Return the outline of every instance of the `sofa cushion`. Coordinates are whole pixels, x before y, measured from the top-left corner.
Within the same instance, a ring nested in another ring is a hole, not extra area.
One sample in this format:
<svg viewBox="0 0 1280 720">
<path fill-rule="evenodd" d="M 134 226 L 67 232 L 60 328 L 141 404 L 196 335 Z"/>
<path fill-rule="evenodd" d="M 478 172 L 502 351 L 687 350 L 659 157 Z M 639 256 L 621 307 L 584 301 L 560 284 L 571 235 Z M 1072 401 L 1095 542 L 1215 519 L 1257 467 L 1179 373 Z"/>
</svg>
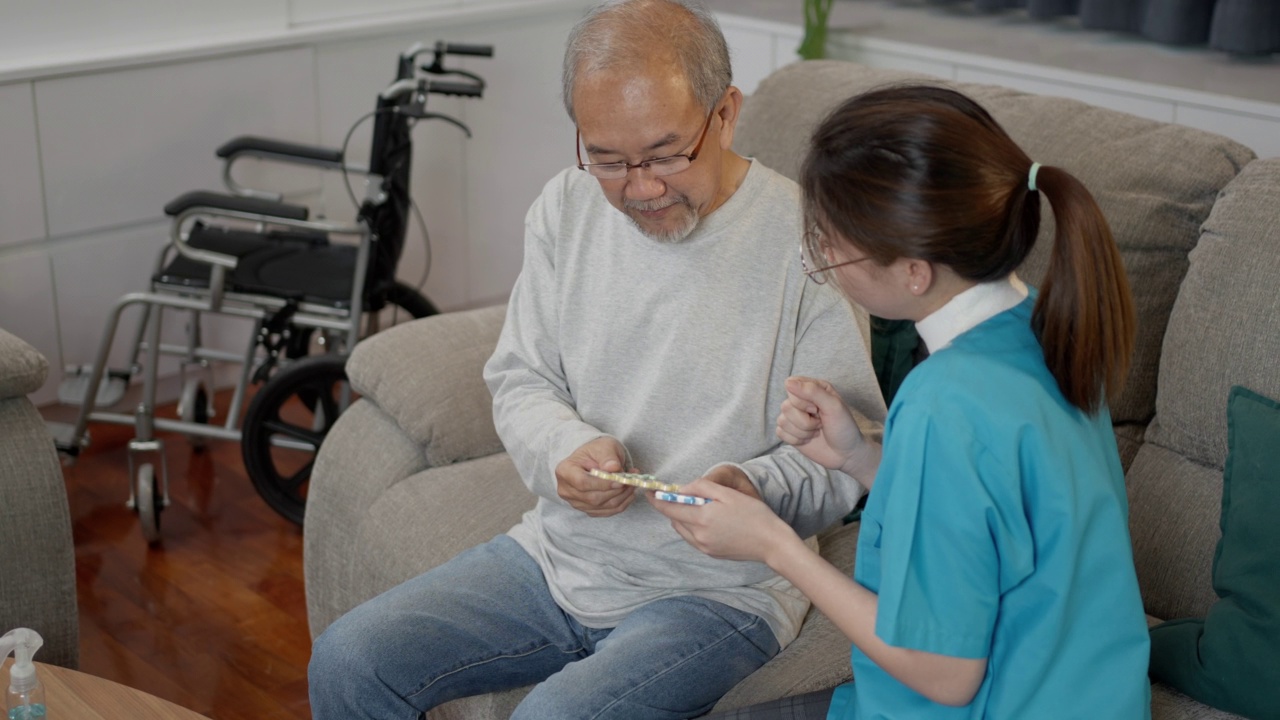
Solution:
<svg viewBox="0 0 1280 720">
<path fill-rule="evenodd" d="M 744 107 L 734 148 L 793 178 L 798 174 L 812 129 L 831 108 L 851 95 L 893 82 L 920 81 L 949 85 L 969 95 L 986 107 L 1035 161 L 1068 169 L 1090 188 L 1108 218 L 1131 278 L 1142 278 L 1133 288 L 1139 318 L 1138 339 L 1130 378 L 1123 395 L 1111 409 L 1114 421 L 1147 423 L 1154 413 L 1155 389 L 1164 329 L 1188 263 L 1186 259 L 1219 192 L 1254 155 L 1251 150 L 1229 139 L 1192 128 L 1150 120 L 1068 99 L 1028 94 L 994 86 L 946 82 L 934 77 L 876 69 L 839 61 L 810 61 L 785 67 L 763 81 Z M 1019 274 L 1036 285 L 1046 269 L 1054 223 L 1046 202 L 1040 240 Z"/>
<path fill-rule="evenodd" d="M 1150 675 L 1211 706 L 1253 717 L 1280 717 L 1280 607 L 1280 501 L 1280 475 L 1274 466 L 1280 455 L 1280 404 L 1237 385 L 1232 389 L 1228 403 L 1229 449 L 1223 480 L 1221 508 L 1221 535 L 1213 561 L 1213 586 L 1220 598 L 1203 618 L 1183 618 L 1152 628 Z"/>
<path fill-rule="evenodd" d="M 1147 442 L 1140 448 L 1126 477 L 1129 506 L 1130 533 L 1141 592 L 1147 613 L 1163 619 L 1204 615 L 1216 599 L 1210 581 L 1213 553 L 1219 534 L 1218 522 L 1222 475 L 1219 468 L 1205 466 L 1162 447 Z"/>
<path fill-rule="evenodd" d="M 1151 720 L 1245 720 L 1240 716 L 1205 705 L 1161 683 L 1152 683 L 1152 711 Z"/>
<path fill-rule="evenodd" d="M 402 430 L 424 448 L 428 464 L 435 467 L 503 451 L 492 420 L 492 399 L 480 371 L 494 350 L 505 316 L 505 306 L 494 306 L 482 309 L 438 315 L 399 325 L 366 339 L 356 347 L 346 366 L 354 388 L 393 418 Z"/>
<path fill-rule="evenodd" d="M 1227 429 L 1224 399 L 1233 385 L 1239 384 L 1271 397 L 1280 397 L 1280 297 L 1275 280 L 1280 276 L 1280 157 L 1252 162 L 1223 190 L 1203 228 L 1203 235 L 1190 257 L 1190 267 L 1174 307 L 1165 338 L 1155 417 L 1145 441 L 1162 445 L 1206 465 L 1222 469 L 1226 453 Z"/>
<path fill-rule="evenodd" d="M 1140 448 L 1124 480 L 1129 493 L 1129 536 L 1133 542 L 1133 558 L 1138 567 L 1138 584 L 1142 591 L 1142 602 L 1148 613 L 1164 619 L 1204 615 L 1216 599 L 1210 578 L 1215 544 L 1220 535 L 1217 524 L 1222 486 L 1222 469 L 1199 464 L 1163 447 L 1147 443 Z"/>
<path fill-rule="evenodd" d="M 22 397 L 39 389 L 44 382 L 48 371 L 48 362 L 35 348 L 17 336 L 0 329 L 0 400 L 16 397 Z"/>
</svg>

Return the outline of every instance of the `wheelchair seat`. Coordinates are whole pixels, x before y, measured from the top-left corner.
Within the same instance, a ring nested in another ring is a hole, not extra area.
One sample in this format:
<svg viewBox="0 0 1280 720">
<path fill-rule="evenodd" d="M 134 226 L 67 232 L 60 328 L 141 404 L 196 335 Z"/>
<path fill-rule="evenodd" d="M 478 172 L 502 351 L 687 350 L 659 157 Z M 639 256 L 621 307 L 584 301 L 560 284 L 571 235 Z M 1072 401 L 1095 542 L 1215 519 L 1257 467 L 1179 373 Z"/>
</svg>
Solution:
<svg viewBox="0 0 1280 720">
<path fill-rule="evenodd" d="M 231 292 L 278 297 L 343 309 L 350 307 L 358 249 L 355 245 L 331 244 L 324 233 L 284 230 L 274 230 L 264 233 L 196 223 L 187 240 L 192 247 L 230 255 L 238 259 L 237 265 L 227 278 L 227 290 Z M 152 279 L 158 284 L 207 291 L 210 281 L 210 265 L 176 254 Z"/>
</svg>

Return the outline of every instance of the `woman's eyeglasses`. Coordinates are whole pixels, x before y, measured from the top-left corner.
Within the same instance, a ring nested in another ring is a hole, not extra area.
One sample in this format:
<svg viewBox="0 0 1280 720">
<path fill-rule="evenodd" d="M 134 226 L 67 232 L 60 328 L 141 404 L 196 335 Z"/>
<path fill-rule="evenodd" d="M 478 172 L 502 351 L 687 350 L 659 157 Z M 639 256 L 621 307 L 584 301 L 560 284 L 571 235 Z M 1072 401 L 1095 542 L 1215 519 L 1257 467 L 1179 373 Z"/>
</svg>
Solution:
<svg viewBox="0 0 1280 720">
<path fill-rule="evenodd" d="M 808 278 L 819 284 L 825 283 L 827 279 L 827 272 L 835 268 L 868 260 L 871 256 L 865 256 L 861 258 L 835 263 L 830 262 L 833 253 L 832 248 L 819 229 L 813 227 L 805 232 L 800 249 L 802 270 Z M 822 264 L 817 263 L 817 258 L 823 258 L 826 262 Z"/>
</svg>

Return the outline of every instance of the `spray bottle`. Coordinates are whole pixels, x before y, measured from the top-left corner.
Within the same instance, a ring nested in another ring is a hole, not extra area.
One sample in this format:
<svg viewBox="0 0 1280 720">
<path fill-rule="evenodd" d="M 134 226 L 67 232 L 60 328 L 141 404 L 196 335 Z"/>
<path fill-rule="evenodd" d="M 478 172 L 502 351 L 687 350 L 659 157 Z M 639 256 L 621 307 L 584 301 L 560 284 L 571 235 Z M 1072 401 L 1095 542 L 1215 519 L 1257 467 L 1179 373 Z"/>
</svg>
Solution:
<svg viewBox="0 0 1280 720">
<path fill-rule="evenodd" d="M 45 696 L 44 689 L 39 680 L 32 659 L 35 653 L 44 644 L 41 636 L 33 630 L 21 628 L 10 631 L 0 638 L 0 663 L 12 651 L 16 660 L 9 669 L 10 683 L 8 688 L 6 708 L 8 720 L 43 720 L 46 716 Z"/>
</svg>

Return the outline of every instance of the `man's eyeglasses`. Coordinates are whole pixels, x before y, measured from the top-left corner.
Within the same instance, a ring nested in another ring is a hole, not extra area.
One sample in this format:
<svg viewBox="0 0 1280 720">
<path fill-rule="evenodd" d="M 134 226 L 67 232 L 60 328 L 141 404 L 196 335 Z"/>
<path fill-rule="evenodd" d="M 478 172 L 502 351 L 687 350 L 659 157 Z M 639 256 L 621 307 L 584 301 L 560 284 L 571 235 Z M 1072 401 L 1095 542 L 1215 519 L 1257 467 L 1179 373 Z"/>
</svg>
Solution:
<svg viewBox="0 0 1280 720">
<path fill-rule="evenodd" d="M 805 231 L 800 250 L 802 270 L 806 276 L 817 284 L 826 283 L 828 271 L 841 266 L 853 264 L 868 260 L 871 256 L 830 264 L 819 264 L 817 259 L 822 258 L 828 262 L 831 255 L 831 245 L 817 228 L 813 227 Z"/>
<path fill-rule="evenodd" d="M 706 136 L 711 120 L 715 113 L 714 107 L 705 121 L 697 144 L 691 152 L 646 160 L 636 164 L 622 162 L 602 163 L 582 163 L 580 131 L 576 135 L 577 167 L 588 172 L 593 176 L 602 179 L 624 179 L 631 169 L 645 168 L 655 177 L 669 176 L 684 171 L 697 158 Z"/>
</svg>

